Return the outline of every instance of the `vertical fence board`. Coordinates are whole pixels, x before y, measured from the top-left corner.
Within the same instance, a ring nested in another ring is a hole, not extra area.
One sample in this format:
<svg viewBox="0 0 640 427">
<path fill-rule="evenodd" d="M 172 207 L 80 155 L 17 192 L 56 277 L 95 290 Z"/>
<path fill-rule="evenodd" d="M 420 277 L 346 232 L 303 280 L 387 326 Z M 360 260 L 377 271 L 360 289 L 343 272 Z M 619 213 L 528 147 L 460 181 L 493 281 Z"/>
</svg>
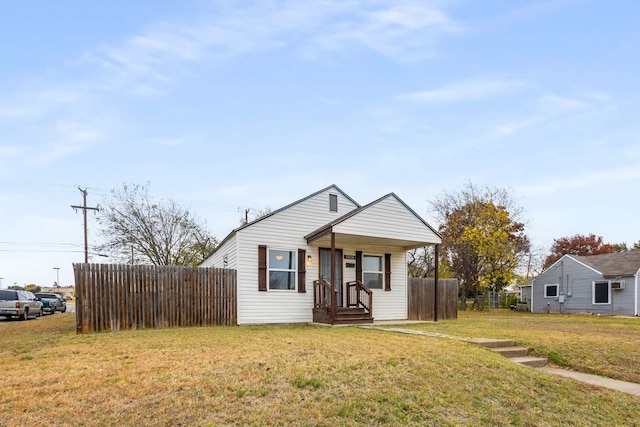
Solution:
<svg viewBox="0 0 640 427">
<path fill-rule="evenodd" d="M 237 299 L 236 279 L 236 270 L 210 268 L 159 266 L 139 266 L 108 264 L 73 264 L 76 287 L 76 329 L 78 333 L 83 333 L 143 328 L 159 328 L 192 326 L 233 325 L 237 324 Z"/>
<path fill-rule="evenodd" d="M 408 320 L 434 320 L 435 279 L 431 278 L 409 278 L 407 291 L 408 299 Z M 449 319 L 457 319 L 458 279 L 439 279 L 438 284 L 438 319 L 442 320 Z"/>
</svg>

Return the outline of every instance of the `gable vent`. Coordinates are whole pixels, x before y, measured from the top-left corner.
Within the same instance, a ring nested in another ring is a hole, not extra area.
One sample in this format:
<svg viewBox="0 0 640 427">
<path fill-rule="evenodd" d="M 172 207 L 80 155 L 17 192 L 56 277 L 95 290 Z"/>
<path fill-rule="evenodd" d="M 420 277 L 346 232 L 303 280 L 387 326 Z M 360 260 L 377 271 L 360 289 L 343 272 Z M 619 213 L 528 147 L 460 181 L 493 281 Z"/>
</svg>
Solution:
<svg viewBox="0 0 640 427">
<path fill-rule="evenodd" d="M 329 211 L 332 212 L 338 212 L 338 198 L 336 194 L 330 194 L 329 197 Z"/>
</svg>

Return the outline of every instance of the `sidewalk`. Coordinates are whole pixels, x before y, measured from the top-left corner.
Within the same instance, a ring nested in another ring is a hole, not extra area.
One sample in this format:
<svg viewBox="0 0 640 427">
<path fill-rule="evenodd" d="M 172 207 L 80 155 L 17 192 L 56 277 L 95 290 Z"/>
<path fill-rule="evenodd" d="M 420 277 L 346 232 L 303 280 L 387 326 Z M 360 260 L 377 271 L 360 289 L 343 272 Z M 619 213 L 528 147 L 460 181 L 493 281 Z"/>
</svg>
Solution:
<svg viewBox="0 0 640 427">
<path fill-rule="evenodd" d="M 614 390 L 640 397 L 640 384 L 633 383 L 617 380 L 595 375 L 588 374 L 562 369 L 545 367 L 535 368 L 552 375 L 561 376 L 585 383 Z M 459 337 L 444 334 L 410 329 L 369 326 L 361 326 L 362 328 L 380 331 L 433 337 L 440 338 L 445 338 L 459 340 L 469 342 L 467 339 Z"/>
<path fill-rule="evenodd" d="M 615 390 L 640 397 L 640 384 L 638 384 L 612 379 L 600 376 L 588 374 L 562 369 L 543 367 L 541 370 L 548 373 L 565 377 L 590 384 Z"/>
</svg>

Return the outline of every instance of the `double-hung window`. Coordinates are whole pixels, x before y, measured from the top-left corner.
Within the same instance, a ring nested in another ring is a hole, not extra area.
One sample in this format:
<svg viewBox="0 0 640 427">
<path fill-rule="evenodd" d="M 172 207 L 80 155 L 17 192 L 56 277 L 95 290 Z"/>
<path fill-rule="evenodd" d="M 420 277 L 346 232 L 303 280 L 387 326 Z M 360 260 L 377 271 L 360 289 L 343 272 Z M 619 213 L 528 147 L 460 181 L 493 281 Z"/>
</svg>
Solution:
<svg viewBox="0 0 640 427">
<path fill-rule="evenodd" d="M 366 286 L 371 289 L 383 289 L 383 256 L 363 255 L 363 281 Z"/>
<path fill-rule="evenodd" d="M 283 250 L 269 249 L 268 264 L 269 289 L 280 290 L 296 290 L 296 252 Z"/>
</svg>

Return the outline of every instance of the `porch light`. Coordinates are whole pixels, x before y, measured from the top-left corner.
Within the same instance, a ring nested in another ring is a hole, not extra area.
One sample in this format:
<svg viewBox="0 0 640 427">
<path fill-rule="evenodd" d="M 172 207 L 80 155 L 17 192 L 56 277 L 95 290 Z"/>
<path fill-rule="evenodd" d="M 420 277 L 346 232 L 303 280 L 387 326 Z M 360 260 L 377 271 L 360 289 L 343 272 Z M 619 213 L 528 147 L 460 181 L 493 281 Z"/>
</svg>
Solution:
<svg viewBox="0 0 640 427">
<path fill-rule="evenodd" d="M 313 259 L 311 255 L 308 255 L 307 258 L 307 263 L 310 264 L 312 263 Z"/>
</svg>

